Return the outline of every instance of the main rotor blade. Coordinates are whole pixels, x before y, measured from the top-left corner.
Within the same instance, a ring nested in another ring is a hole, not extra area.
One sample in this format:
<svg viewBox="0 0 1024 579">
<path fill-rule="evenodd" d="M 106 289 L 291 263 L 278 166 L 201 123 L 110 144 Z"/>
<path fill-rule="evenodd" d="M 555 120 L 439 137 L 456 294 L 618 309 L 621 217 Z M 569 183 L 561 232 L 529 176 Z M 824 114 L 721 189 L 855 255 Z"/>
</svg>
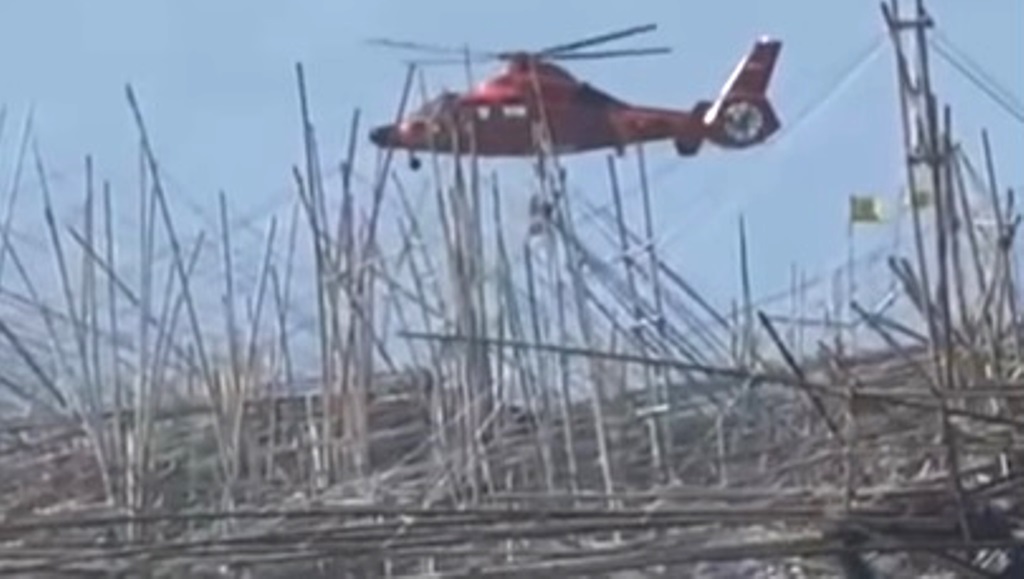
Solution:
<svg viewBox="0 0 1024 579">
<path fill-rule="evenodd" d="M 449 47 L 425 44 L 413 42 L 392 40 L 384 38 L 372 38 L 365 41 L 370 44 L 400 49 L 413 50 L 438 54 L 449 54 L 462 51 L 453 47 Z"/>
<path fill-rule="evenodd" d="M 486 62 L 495 60 L 495 57 L 488 55 L 472 54 L 467 58 L 466 56 L 458 57 L 419 58 L 408 61 L 410 63 L 419 66 L 459 65 L 463 65 L 467 63 L 475 63 Z"/>
<path fill-rule="evenodd" d="M 644 25 L 638 26 L 586 38 L 573 42 L 552 46 L 542 50 L 537 53 L 544 56 L 571 51 L 586 47 L 608 42 L 633 35 L 650 32 L 657 28 L 657 24 L 653 23 Z"/>
<path fill-rule="evenodd" d="M 460 55 L 463 59 L 467 53 L 472 57 L 477 58 L 494 58 L 494 53 L 470 51 L 465 48 L 424 44 L 416 42 L 400 41 L 383 38 L 371 38 L 366 41 L 367 43 L 390 48 L 419 51 L 427 53 L 447 55 Z"/>
<path fill-rule="evenodd" d="M 620 57 L 665 54 L 671 52 L 671 49 L 667 47 L 657 47 L 655 48 L 625 49 L 621 50 L 599 51 L 576 53 L 559 53 L 543 57 L 548 60 L 577 60 L 596 59 Z"/>
</svg>

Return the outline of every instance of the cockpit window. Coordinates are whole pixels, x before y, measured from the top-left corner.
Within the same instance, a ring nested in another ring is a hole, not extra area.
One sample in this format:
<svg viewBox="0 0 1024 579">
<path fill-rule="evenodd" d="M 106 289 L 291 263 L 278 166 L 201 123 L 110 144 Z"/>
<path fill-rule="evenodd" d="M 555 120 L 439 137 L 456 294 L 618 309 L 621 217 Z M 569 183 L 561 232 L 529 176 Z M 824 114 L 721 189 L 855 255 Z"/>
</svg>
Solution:
<svg viewBox="0 0 1024 579">
<path fill-rule="evenodd" d="M 456 93 L 448 92 L 444 92 L 423 104 L 415 111 L 411 115 L 415 118 L 424 119 L 430 119 L 451 114 L 454 110 L 457 101 L 457 97 Z"/>
</svg>

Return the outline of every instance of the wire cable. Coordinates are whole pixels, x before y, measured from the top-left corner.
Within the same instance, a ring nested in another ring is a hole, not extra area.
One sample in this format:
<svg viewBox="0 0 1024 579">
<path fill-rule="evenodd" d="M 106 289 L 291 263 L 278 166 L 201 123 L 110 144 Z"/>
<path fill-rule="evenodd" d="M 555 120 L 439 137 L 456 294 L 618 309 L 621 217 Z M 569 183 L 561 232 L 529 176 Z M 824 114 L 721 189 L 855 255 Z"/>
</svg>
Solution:
<svg viewBox="0 0 1024 579">
<path fill-rule="evenodd" d="M 983 69 L 972 67 L 970 62 L 964 62 L 938 42 L 930 39 L 929 44 L 943 60 L 949 64 L 1004 111 L 1022 124 L 1024 124 L 1024 108 L 1013 101 L 1012 95 L 1008 94 L 997 84 L 991 84 L 985 80 L 987 75 Z"/>
<path fill-rule="evenodd" d="M 955 56 L 963 63 L 972 69 L 975 73 L 989 84 L 989 86 L 998 91 L 1002 97 L 1009 101 L 1019 110 L 1024 110 L 1024 102 L 1018 95 L 1001 83 L 997 77 L 989 71 L 975 59 L 970 56 L 967 51 L 961 48 L 947 35 L 941 30 L 935 30 L 933 38 L 943 45 L 943 49 Z"/>
</svg>

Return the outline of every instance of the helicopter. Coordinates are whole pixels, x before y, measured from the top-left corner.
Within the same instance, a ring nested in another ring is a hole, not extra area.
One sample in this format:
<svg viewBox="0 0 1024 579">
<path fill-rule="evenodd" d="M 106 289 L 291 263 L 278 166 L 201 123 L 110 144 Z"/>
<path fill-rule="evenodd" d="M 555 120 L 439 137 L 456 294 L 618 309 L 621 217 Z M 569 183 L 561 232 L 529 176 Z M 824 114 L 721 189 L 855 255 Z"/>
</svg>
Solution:
<svg viewBox="0 0 1024 579">
<path fill-rule="evenodd" d="M 450 154 L 469 153 L 484 157 L 531 157 L 543 150 L 562 155 L 612 148 L 620 157 L 628 145 L 670 139 L 680 157 L 697 156 L 706 141 L 725 149 L 745 149 L 762 143 L 781 128 L 781 122 L 766 94 L 782 47 L 782 41 L 768 37 L 759 38 L 739 62 L 715 98 L 696 102 L 689 110 L 631 104 L 581 80 L 554 62 L 669 53 L 666 47 L 576 52 L 583 48 L 655 30 L 657 24 L 646 24 L 553 46 L 538 51 L 472 52 L 467 50 L 376 38 L 368 41 L 372 44 L 437 53 L 463 54 L 434 60 L 434 64 L 495 60 L 505 62 L 505 68 L 465 92 L 443 91 L 395 123 L 376 126 L 369 131 L 369 140 L 378 147 L 409 151 L 410 168 L 419 169 L 418 151 Z"/>
</svg>

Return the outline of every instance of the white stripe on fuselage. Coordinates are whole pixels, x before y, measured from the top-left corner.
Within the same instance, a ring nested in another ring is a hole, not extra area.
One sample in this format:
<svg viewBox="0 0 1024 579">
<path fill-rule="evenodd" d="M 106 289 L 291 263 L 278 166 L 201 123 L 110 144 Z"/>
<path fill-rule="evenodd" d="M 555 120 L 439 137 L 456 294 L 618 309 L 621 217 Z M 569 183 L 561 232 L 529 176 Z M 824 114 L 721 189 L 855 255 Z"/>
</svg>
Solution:
<svg viewBox="0 0 1024 579">
<path fill-rule="evenodd" d="M 711 124 L 718 114 L 723 101 L 746 66 L 748 61 L 749 55 L 745 55 L 735 67 L 727 81 L 720 90 L 719 96 L 709 109 L 705 113 L 702 121 L 706 124 Z"/>
</svg>

